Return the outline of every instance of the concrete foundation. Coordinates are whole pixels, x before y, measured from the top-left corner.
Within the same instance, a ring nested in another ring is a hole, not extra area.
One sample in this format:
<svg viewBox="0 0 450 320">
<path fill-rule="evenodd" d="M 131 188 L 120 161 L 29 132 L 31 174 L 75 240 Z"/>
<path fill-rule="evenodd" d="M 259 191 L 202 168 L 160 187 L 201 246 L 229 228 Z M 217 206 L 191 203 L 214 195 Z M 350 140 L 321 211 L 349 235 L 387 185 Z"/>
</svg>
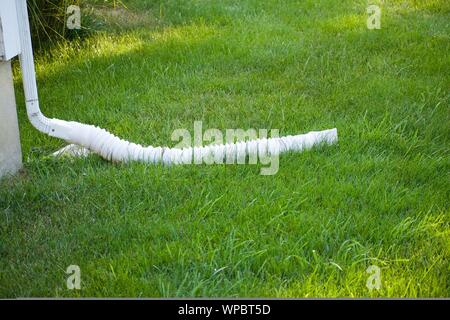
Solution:
<svg viewBox="0 0 450 320">
<path fill-rule="evenodd" d="M 22 166 L 22 156 L 20 143 L 18 122 L 12 75 L 11 65 L 10 61 L 0 61 L 0 178 L 7 175 L 16 173 Z"/>
</svg>

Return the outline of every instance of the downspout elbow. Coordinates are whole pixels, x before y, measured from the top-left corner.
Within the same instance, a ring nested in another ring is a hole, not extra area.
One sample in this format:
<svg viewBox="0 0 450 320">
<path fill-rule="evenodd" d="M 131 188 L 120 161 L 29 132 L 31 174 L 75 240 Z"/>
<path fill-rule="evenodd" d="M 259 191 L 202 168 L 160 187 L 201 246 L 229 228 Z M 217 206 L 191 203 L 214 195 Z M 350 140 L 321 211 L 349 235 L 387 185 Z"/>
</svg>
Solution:
<svg viewBox="0 0 450 320">
<path fill-rule="evenodd" d="M 31 101 L 26 101 L 26 105 L 27 113 L 29 120 L 33 126 L 34 127 L 38 130 L 48 135 L 51 131 L 49 121 L 50 123 L 50 119 L 49 119 L 43 115 L 39 109 L 39 105 L 38 100 L 33 100 Z"/>
</svg>

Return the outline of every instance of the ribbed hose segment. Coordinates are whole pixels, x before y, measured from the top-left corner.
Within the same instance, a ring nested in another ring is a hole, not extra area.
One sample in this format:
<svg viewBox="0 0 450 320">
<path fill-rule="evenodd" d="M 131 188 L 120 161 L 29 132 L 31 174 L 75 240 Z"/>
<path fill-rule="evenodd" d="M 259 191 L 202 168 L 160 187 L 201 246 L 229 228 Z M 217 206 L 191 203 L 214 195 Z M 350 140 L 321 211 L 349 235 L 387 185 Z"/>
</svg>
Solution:
<svg viewBox="0 0 450 320">
<path fill-rule="evenodd" d="M 275 156 L 288 151 L 299 151 L 310 148 L 317 144 L 324 143 L 331 144 L 337 142 L 337 130 L 333 129 L 292 136 L 288 136 L 277 138 L 260 139 L 219 145 L 211 145 L 200 147 L 176 148 L 144 146 L 123 140 L 103 129 L 91 125 L 87 125 L 74 122 L 70 122 L 74 134 L 66 140 L 72 143 L 82 146 L 98 154 L 104 158 L 111 161 L 119 161 L 123 162 L 136 161 L 147 163 L 160 163 L 168 165 L 175 164 L 190 164 L 196 161 L 196 159 L 211 159 L 213 163 L 236 163 L 237 159 L 244 159 L 247 157 L 258 157 Z"/>
</svg>

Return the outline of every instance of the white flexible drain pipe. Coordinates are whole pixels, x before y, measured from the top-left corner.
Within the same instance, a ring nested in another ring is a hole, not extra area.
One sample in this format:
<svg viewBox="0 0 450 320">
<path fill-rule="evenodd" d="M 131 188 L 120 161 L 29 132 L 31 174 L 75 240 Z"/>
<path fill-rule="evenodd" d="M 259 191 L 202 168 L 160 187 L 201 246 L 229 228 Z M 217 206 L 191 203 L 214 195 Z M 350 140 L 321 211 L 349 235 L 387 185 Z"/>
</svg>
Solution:
<svg viewBox="0 0 450 320">
<path fill-rule="evenodd" d="M 18 0 L 17 6 L 21 48 L 20 61 L 21 65 L 27 112 L 30 122 L 40 131 L 49 135 L 86 148 L 111 161 L 139 161 L 149 163 L 178 164 L 185 164 L 192 163 L 192 159 L 204 159 L 205 156 L 209 156 L 216 160 L 217 164 L 244 156 L 269 156 L 288 151 L 299 151 L 323 142 L 331 144 L 337 141 L 337 129 L 333 129 L 293 136 L 289 136 L 278 138 L 261 139 L 222 145 L 212 145 L 200 147 L 178 148 L 143 146 L 123 140 L 101 128 L 77 122 L 46 118 L 40 111 L 38 97 L 28 16 L 26 0 Z"/>
</svg>

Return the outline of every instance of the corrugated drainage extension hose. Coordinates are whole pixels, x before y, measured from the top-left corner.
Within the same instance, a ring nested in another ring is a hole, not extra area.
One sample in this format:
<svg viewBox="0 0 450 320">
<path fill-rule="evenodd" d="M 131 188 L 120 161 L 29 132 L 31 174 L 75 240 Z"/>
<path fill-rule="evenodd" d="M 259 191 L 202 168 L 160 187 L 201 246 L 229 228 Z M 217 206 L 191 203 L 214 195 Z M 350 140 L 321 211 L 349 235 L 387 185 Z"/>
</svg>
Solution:
<svg viewBox="0 0 450 320">
<path fill-rule="evenodd" d="M 17 7 L 21 48 L 20 61 L 21 65 L 27 112 L 29 118 L 34 127 L 46 134 L 86 148 L 110 161 L 139 161 L 147 163 L 180 164 L 192 163 L 192 159 L 203 159 L 207 156 L 212 157 L 217 164 L 234 159 L 241 159 L 246 156 L 271 156 L 290 151 L 299 151 L 310 148 L 315 145 L 321 143 L 331 144 L 337 141 L 337 129 L 333 129 L 308 133 L 301 135 L 289 136 L 238 142 L 221 145 L 210 145 L 201 147 L 177 148 L 144 146 L 126 141 L 98 127 L 71 121 L 47 118 L 40 112 L 30 32 L 27 9 L 26 0 L 18 0 Z"/>
</svg>

